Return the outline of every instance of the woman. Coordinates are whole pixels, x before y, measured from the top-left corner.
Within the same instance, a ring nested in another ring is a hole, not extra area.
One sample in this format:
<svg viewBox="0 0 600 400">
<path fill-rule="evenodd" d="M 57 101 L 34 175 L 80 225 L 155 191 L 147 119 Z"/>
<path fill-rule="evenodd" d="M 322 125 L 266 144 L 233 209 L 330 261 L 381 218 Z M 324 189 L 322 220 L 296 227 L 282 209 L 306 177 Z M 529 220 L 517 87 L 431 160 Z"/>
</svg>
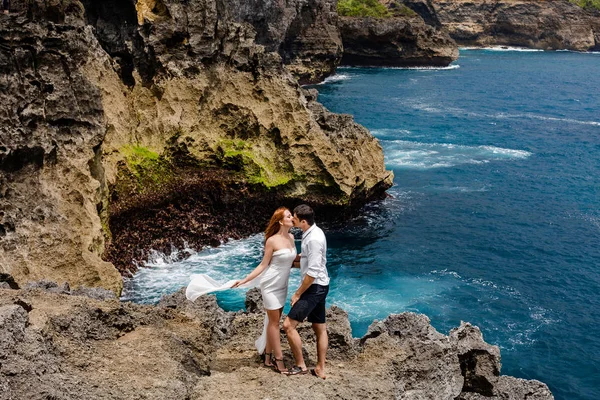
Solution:
<svg viewBox="0 0 600 400">
<path fill-rule="evenodd" d="M 232 287 L 238 287 L 247 283 L 260 275 L 260 286 L 264 305 L 267 316 L 266 327 L 265 366 L 273 367 L 276 371 L 282 373 L 286 371 L 281 348 L 279 324 L 287 296 L 288 281 L 292 264 L 296 257 L 296 250 L 293 235 L 288 232 L 293 225 L 293 217 L 290 211 L 284 207 L 280 207 L 274 213 L 265 231 L 265 246 L 263 260 L 254 270 L 243 279 L 235 283 Z"/>
</svg>

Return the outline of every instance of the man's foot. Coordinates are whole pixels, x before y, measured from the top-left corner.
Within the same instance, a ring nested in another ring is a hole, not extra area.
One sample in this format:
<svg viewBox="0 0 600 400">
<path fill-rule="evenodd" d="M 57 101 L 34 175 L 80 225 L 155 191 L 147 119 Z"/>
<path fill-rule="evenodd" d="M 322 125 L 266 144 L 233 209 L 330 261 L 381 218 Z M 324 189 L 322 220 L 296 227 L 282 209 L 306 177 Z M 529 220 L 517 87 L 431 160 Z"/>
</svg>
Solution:
<svg viewBox="0 0 600 400">
<path fill-rule="evenodd" d="M 313 369 L 310 370 L 312 371 L 310 371 L 312 375 L 320 378 L 325 380 L 326 378 L 326 374 L 325 376 L 324 372 L 317 368 Z"/>
<path fill-rule="evenodd" d="M 288 369 L 287 372 L 284 372 L 285 375 L 301 375 L 308 374 L 309 370 L 306 367 L 302 368 L 300 366 L 294 365 L 294 366 Z"/>
</svg>

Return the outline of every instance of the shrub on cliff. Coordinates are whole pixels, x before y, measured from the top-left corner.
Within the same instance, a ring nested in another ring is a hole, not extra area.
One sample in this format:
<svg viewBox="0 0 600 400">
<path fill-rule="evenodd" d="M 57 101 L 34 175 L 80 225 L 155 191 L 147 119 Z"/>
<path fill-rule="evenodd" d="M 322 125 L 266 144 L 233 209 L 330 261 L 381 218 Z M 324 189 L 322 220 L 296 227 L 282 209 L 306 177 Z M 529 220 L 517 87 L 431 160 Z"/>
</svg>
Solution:
<svg viewBox="0 0 600 400">
<path fill-rule="evenodd" d="M 600 0 L 569 0 L 573 3 L 584 9 L 589 9 L 600 10 Z"/>
<path fill-rule="evenodd" d="M 391 17 L 392 15 L 387 8 L 376 0 L 339 0 L 337 8 L 339 16 L 362 17 L 367 17 L 382 18 Z"/>
</svg>

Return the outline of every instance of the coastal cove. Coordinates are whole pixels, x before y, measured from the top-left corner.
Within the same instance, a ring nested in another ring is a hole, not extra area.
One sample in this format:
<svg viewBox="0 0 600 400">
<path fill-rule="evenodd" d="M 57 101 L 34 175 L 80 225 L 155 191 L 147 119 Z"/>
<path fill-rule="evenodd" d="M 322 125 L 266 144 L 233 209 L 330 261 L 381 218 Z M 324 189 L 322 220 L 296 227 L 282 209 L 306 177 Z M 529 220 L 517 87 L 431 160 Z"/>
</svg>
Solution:
<svg viewBox="0 0 600 400">
<path fill-rule="evenodd" d="M 462 50 L 459 60 L 446 69 L 372 69 L 342 68 L 318 88 L 320 101 L 332 111 L 352 114 L 357 122 L 368 127 L 383 145 L 387 167 L 395 172 L 395 186 L 387 192 L 393 197 L 364 207 L 361 215 L 342 227 L 327 227 L 332 288 L 330 302 L 348 311 L 354 337 L 362 336 L 374 319 L 384 319 L 388 314 L 411 311 L 427 314 L 435 328 L 444 334 L 464 320 L 480 327 L 486 342 L 500 346 L 504 374 L 546 382 L 557 399 L 590 400 L 600 398 L 597 378 L 600 374 L 600 357 L 592 349 L 600 347 L 599 339 L 591 333 L 600 321 L 600 200 L 598 171 L 600 167 L 600 121 L 598 117 L 600 84 L 600 55 L 565 52 Z M 205 273 L 224 280 L 238 277 L 252 269 L 259 261 L 263 237 L 259 235 L 195 253 L 184 261 L 169 261 L 167 255 L 157 254 L 126 284 L 122 299 L 149 304 L 185 285 L 193 273 Z M 228 311 L 244 308 L 244 291 L 218 293 L 219 304 Z M 298 285 L 295 275 L 289 285 Z"/>
</svg>

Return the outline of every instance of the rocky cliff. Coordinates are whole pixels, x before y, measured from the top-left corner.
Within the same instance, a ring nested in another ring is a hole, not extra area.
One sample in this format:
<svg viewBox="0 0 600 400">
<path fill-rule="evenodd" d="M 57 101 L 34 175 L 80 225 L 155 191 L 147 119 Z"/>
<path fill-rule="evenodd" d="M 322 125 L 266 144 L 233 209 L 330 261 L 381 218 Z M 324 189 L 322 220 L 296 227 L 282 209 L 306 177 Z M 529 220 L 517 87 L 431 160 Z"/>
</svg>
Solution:
<svg viewBox="0 0 600 400">
<path fill-rule="evenodd" d="M 393 315 L 371 325 L 366 335 L 359 339 L 352 338 L 347 314 L 335 306 L 328 310 L 328 328 L 330 345 L 327 367 L 328 378 L 324 381 L 310 375 L 287 377 L 262 367 L 252 344 L 262 328 L 262 312 L 225 312 L 217 306 L 214 296 L 203 296 L 193 303 L 186 300 L 183 291 L 163 298 L 157 306 L 145 306 L 118 302 L 110 292 L 86 289 L 71 292 L 69 288 L 43 282 L 22 290 L 0 289 L 0 399 L 135 399 L 238 399 L 291 398 L 478 400 L 492 399 L 531 400 L 551 400 L 553 396 L 544 383 L 501 375 L 500 353 L 498 347 L 486 344 L 478 327 L 463 323 L 446 336 L 436 331 L 425 316 L 412 313 Z M 308 365 L 313 366 L 316 359 L 314 337 L 308 323 L 299 327 Z M 282 334 L 285 363 L 292 364 L 291 353 Z M 248 310 L 261 308 L 251 301 L 256 295 L 251 293 L 248 297 Z"/>
<path fill-rule="evenodd" d="M 119 293 L 123 282 L 111 261 L 126 272 L 133 260 L 145 257 L 143 251 L 152 248 L 165 251 L 189 243 L 201 246 L 259 231 L 276 205 L 308 201 L 333 216 L 379 196 L 391 185 L 392 173 L 385 170 L 381 147 L 366 129 L 354 123 L 351 117 L 331 114 L 316 102 L 314 93 L 301 89 L 282 61 L 286 61 L 299 76 L 319 76 L 326 72 L 302 72 L 311 56 L 317 60 L 315 71 L 324 71 L 330 48 L 337 48 L 335 35 L 319 31 L 319 26 L 335 19 L 331 2 L 298 1 L 276 6 L 271 2 L 255 2 L 253 15 L 263 15 L 272 22 L 263 26 L 261 18 L 248 20 L 250 6 L 242 2 L 215 0 L 64 1 L 60 2 L 13 0 L 11 14 L 0 17 L 0 272 L 10 273 L 18 283 L 45 278 L 77 285 L 102 286 Z M 319 48 L 310 46 L 324 36 L 332 38 Z M 278 19 L 272 12 L 277 6 L 287 18 Z M 310 13 L 316 4 L 326 15 Z M 294 52 L 297 46 L 306 48 L 308 53 Z"/>
<path fill-rule="evenodd" d="M 438 0 L 404 0 L 404 4 L 418 13 L 430 24 L 445 26 L 459 45 L 478 46 L 517 46 L 550 50 L 564 49 L 580 51 L 600 50 L 600 11 L 585 10 L 566 0 L 535 1 L 531 0 L 492 1 Z"/>
<path fill-rule="evenodd" d="M 410 67 L 421 66 L 446 66 L 458 58 L 458 47 L 445 29 L 426 24 L 422 17 L 415 14 L 405 16 L 385 18 L 372 18 L 340 17 L 340 27 L 344 48 L 342 64 L 348 65 Z"/>
</svg>

